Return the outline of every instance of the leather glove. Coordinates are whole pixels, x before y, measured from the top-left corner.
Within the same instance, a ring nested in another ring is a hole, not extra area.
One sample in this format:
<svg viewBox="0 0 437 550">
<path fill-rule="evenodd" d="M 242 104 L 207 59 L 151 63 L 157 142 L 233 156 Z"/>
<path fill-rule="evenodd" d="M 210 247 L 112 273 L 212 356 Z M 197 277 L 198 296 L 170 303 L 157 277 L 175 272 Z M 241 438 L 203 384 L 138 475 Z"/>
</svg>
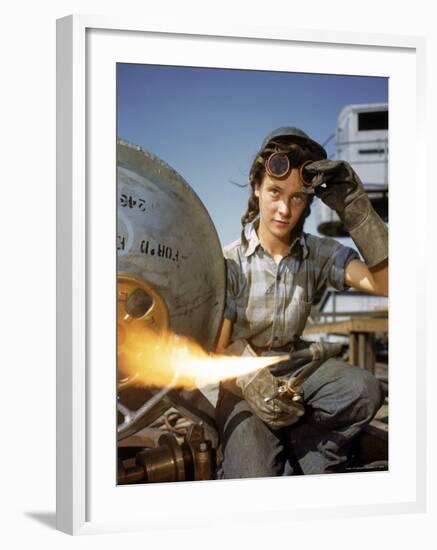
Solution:
<svg viewBox="0 0 437 550">
<path fill-rule="evenodd" d="M 349 163 L 339 160 L 320 160 L 307 165 L 304 170 L 307 176 L 312 177 L 311 186 L 316 196 L 336 212 L 351 236 L 369 267 L 373 267 L 388 258 L 388 228 L 375 211 L 359 178 Z"/>
<path fill-rule="evenodd" d="M 254 373 L 237 378 L 236 384 L 241 390 L 244 398 L 254 413 L 263 421 L 273 429 L 277 429 L 289 426 L 295 423 L 303 416 L 305 411 L 303 403 L 302 392 L 300 388 L 296 388 L 292 391 L 283 391 L 286 387 L 290 388 L 290 384 L 292 384 L 292 379 L 286 381 L 272 375 L 267 367 L 258 370 Z"/>
</svg>

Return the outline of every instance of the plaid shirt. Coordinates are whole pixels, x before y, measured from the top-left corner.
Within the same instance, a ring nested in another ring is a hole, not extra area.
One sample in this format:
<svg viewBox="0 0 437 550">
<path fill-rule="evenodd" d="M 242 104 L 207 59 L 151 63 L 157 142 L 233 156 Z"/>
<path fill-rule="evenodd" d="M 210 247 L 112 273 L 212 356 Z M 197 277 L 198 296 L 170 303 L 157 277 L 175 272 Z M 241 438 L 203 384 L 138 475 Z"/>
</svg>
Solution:
<svg viewBox="0 0 437 550">
<path fill-rule="evenodd" d="M 307 321 L 316 292 L 325 284 L 338 290 L 343 290 L 347 288 L 344 282 L 344 271 L 349 261 L 360 258 L 356 251 L 328 238 L 321 238 L 304 233 L 293 242 L 286 256 L 277 265 L 269 253 L 264 250 L 258 238 L 255 227 L 256 221 L 245 228 L 240 239 L 223 248 L 227 267 L 227 291 L 225 317 L 233 322 L 232 340 L 245 339 L 255 346 L 269 349 L 289 346 L 300 337 Z"/>
</svg>

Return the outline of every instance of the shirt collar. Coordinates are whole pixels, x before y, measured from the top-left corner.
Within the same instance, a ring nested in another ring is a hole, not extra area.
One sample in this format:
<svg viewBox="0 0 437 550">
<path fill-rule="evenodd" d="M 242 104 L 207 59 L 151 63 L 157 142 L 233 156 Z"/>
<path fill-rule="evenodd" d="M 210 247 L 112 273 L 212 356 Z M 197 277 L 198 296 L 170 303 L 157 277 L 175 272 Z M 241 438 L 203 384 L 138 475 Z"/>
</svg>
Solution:
<svg viewBox="0 0 437 550">
<path fill-rule="evenodd" d="M 256 251 L 258 247 L 262 247 L 257 234 L 257 230 L 259 223 L 259 216 L 251 223 L 246 225 L 242 230 L 241 237 L 245 256 L 248 257 L 252 255 Z M 302 231 L 301 234 L 295 237 L 289 248 L 288 254 L 290 254 L 294 251 L 295 247 L 300 249 L 302 253 L 302 258 L 304 259 L 308 256 L 309 250 L 306 241 L 307 234 Z"/>
</svg>

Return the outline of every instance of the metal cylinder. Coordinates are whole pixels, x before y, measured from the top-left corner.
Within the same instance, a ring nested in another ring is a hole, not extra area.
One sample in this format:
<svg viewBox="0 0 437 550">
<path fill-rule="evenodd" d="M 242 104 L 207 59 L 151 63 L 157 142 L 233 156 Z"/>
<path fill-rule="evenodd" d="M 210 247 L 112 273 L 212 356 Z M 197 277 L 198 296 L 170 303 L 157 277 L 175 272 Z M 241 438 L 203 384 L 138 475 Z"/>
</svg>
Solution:
<svg viewBox="0 0 437 550">
<path fill-rule="evenodd" d="M 159 447 L 151 449 L 146 449 L 140 452 L 136 456 L 136 465 L 144 468 L 145 476 L 145 481 L 150 483 L 157 482 L 168 482 L 183 481 L 186 479 L 184 458 L 182 449 L 172 434 L 164 434 L 159 440 Z"/>
<path fill-rule="evenodd" d="M 225 265 L 219 239 L 213 223 L 202 202 L 183 178 L 167 164 L 152 154 L 135 146 L 119 141 L 117 145 L 117 272 L 128 274 L 143 280 L 156 290 L 165 303 L 170 315 L 170 327 L 175 333 L 192 337 L 208 351 L 214 347 L 221 321 L 225 297 Z M 133 314 L 140 314 L 147 305 L 147 298 L 139 291 L 128 300 L 127 307 Z"/>
<path fill-rule="evenodd" d="M 214 348 L 220 327 L 225 300 L 225 264 L 219 239 L 213 223 L 204 205 L 185 180 L 173 169 L 154 155 L 126 142 L 117 141 L 117 246 L 118 378 L 119 402 L 128 410 L 138 410 L 137 404 L 133 403 L 129 390 L 136 377 L 124 369 L 123 342 L 128 338 L 128 331 L 142 323 L 162 335 L 168 330 L 195 340 L 208 352 Z M 125 419 L 118 433 L 119 440 L 149 424 L 161 411 L 153 409 L 140 418 L 133 413 Z"/>
<path fill-rule="evenodd" d="M 126 484 L 139 483 L 144 482 L 145 476 L 145 472 L 143 467 L 139 466 L 125 466 L 121 460 L 118 462 L 117 481 L 118 484 Z"/>
<path fill-rule="evenodd" d="M 212 459 L 212 453 L 211 444 L 209 441 L 205 441 L 200 444 L 198 449 L 194 456 L 195 467 L 196 477 L 197 480 L 208 480 L 212 479 L 213 470 Z"/>
</svg>

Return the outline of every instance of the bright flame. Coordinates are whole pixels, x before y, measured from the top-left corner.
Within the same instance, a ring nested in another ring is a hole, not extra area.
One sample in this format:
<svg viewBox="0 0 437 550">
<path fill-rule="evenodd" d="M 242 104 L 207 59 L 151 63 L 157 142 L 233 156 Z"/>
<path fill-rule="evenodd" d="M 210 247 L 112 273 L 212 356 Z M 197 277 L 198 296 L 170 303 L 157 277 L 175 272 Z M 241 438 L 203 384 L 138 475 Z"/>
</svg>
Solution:
<svg viewBox="0 0 437 550">
<path fill-rule="evenodd" d="M 172 385 L 189 389 L 202 387 L 252 372 L 275 363 L 285 358 L 272 356 L 264 357 L 242 357 L 222 355 L 209 355 L 195 342 L 186 337 L 179 336 L 172 333 L 161 335 L 143 326 L 139 327 L 132 324 L 119 340 L 118 366 L 121 377 L 131 378 L 134 385 L 145 385 L 162 387 Z"/>
</svg>

